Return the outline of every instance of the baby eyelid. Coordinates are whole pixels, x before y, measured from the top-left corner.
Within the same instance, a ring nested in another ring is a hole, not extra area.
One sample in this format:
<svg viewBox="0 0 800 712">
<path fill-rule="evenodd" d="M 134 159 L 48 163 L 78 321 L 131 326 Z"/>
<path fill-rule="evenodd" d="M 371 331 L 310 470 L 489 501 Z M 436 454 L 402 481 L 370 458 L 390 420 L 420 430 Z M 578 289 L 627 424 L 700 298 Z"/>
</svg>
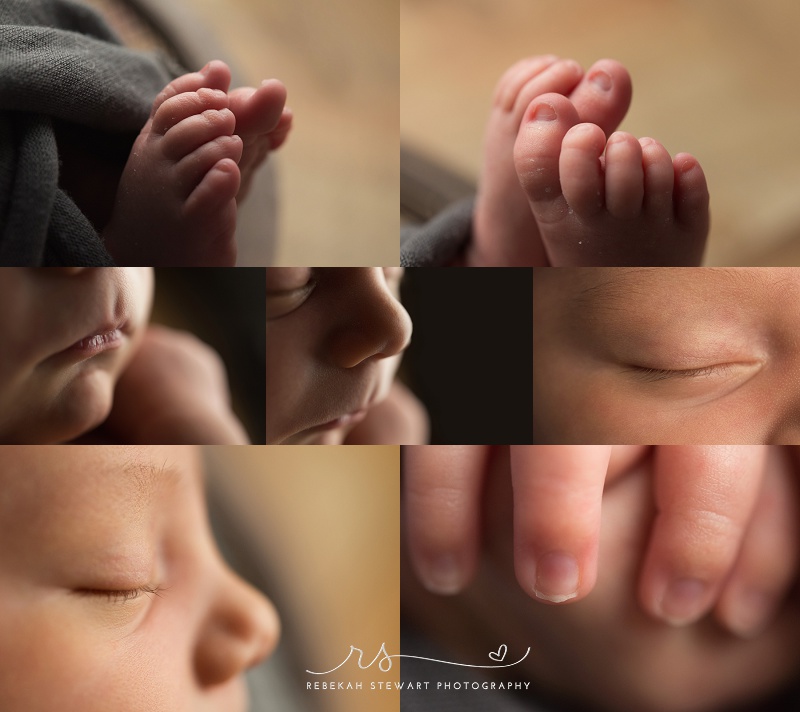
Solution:
<svg viewBox="0 0 800 712">
<path fill-rule="evenodd" d="M 311 268 L 267 268 L 267 275 L 266 282 L 268 295 L 277 294 L 289 293 L 299 289 L 305 288 L 311 280 L 312 276 Z"/>
<path fill-rule="evenodd" d="M 714 365 L 690 369 L 663 369 L 647 367 L 634 366 L 630 369 L 635 372 L 642 380 L 649 382 L 654 382 L 672 379 L 695 378 L 699 378 L 712 375 L 721 375 L 730 370 L 730 364 L 718 364 Z"/>
<path fill-rule="evenodd" d="M 158 586 L 143 586 L 138 588 L 118 590 L 94 589 L 83 589 L 82 593 L 92 596 L 102 597 L 106 598 L 109 602 L 120 603 L 125 603 L 129 601 L 135 600 L 146 594 L 160 596 L 163 589 Z"/>
<path fill-rule="evenodd" d="M 278 292 L 267 292 L 266 307 L 266 316 L 267 320 L 274 320 L 291 313 L 303 304 L 315 288 L 315 282 L 311 280 L 307 284 L 295 289 Z"/>
</svg>

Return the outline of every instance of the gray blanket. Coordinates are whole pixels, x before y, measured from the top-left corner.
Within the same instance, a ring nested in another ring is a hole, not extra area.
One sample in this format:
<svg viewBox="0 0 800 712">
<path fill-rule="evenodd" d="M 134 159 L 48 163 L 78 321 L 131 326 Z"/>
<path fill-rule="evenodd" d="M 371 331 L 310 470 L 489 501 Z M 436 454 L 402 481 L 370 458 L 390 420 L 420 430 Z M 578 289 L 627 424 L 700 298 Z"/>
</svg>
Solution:
<svg viewBox="0 0 800 712">
<path fill-rule="evenodd" d="M 106 136 L 130 146 L 146 120 L 155 96 L 181 70 L 159 56 L 125 49 L 97 13 L 73 0 L 1 0 L 0 5 L 0 265 L 36 266 L 41 265 L 97 266 L 114 264 L 94 227 L 59 185 L 59 156 L 55 126 L 59 121 Z"/>
<path fill-rule="evenodd" d="M 406 267 L 438 267 L 451 265 L 462 253 L 471 237 L 474 200 L 470 198 L 454 203 L 424 225 L 402 227 L 400 238 L 400 265 Z"/>
</svg>

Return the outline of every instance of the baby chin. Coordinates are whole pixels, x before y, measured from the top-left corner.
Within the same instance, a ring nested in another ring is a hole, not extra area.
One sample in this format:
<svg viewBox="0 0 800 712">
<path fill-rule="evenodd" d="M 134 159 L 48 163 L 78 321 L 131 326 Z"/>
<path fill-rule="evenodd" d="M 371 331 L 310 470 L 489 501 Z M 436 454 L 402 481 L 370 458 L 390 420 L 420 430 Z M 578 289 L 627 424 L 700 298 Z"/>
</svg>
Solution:
<svg viewBox="0 0 800 712">
<path fill-rule="evenodd" d="M 116 384 L 116 375 L 115 370 L 100 367 L 94 364 L 83 364 L 77 367 L 77 371 L 66 383 L 56 399 L 48 414 L 46 425 L 42 426 L 52 435 L 47 439 L 51 442 L 62 442 L 74 439 L 98 427 L 108 416 L 112 408 L 114 388 Z"/>
</svg>

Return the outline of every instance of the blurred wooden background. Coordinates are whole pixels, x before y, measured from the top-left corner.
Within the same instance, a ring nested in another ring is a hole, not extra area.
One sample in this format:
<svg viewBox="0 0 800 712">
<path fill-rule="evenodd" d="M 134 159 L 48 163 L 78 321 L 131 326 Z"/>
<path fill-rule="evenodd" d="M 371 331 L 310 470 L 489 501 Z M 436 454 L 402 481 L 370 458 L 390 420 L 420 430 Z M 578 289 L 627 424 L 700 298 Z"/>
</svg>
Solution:
<svg viewBox="0 0 800 712">
<path fill-rule="evenodd" d="M 214 465 L 213 489 L 237 516 L 237 527 L 264 564 L 264 572 L 270 581 L 269 591 L 282 617 L 284 646 L 294 649 L 296 657 L 289 670 L 295 675 L 283 681 L 308 708 L 325 712 L 370 712 L 399 709 L 399 690 L 370 690 L 370 683 L 386 683 L 399 681 L 399 660 L 395 660 L 390 671 L 382 672 L 377 664 L 360 671 L 355 657 L 334 674 L 323 676 L 307 675 L 305 669 L 323 673 L 342 663 L 353 645 L 364 650 L 364 666 L 377 656 L 384 642 L 389 654 L 399 654 L 399 574 L 400 500 L 399 448 L 391 446 L 325 447 L 308 446 L 206 447 Z M 362 682 L 363 690 L 308 691 L 306 681 Z M 277 709 L 272 698 L 257 709 Z"/>
<path fill-rule="evenodd" d="M 578 60 L 586 67 L 600 57 L 614 57 L 629 67 L 634 83 L 633 106 L 622 127 L 636 135 L 657 137 L 674 154 L 683 150 L 696 154 L 706 170 L 712 194 L 712 232 L 706 259 L 707 264 L 744 265 L 800 264 L 800 109 L 798 33 L 800 26 L 800 4 L 789 0 L 608 0 L 602 3 L 586 0 L 399 0 L 401 33 L 401 141 L 472 179 L 477 177 L 482 155 L 482 137 L 493 87 L 504 70 L 521 57 L 549 52 Z"/>
</svg>

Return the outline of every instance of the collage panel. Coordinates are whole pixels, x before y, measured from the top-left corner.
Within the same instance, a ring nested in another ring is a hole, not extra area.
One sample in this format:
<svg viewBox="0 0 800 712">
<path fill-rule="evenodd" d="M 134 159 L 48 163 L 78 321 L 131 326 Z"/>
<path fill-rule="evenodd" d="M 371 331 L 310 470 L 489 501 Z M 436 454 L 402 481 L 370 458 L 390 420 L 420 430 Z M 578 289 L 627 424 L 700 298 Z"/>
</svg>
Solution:
<svg viewBox="0 0 800 712">
<path fill-rule="evenodd" d="M 0 348 L 2 352 L 0 442 L 53 444 L 80 441 L 86 443 L 145 444 L 241 444 L 264 441 L 264 360 L 265 326 L 263 269 L 211 270 L 131 268 L 21 268 L 0 268 Z"/>
<path fill-rule="evenodd" d="M 409 712 L 451 710 L 545 711 L 568 710 L 790 710 L 798 703 L 796 641 L 800 622 L 796 591 L 797 547 L 797 451 L 777 446 L 575 446 L 448 447 L 420 446 L 403 448 L 403 532 L 401 618 L 403 659 L 401 709 Z"/>
<path fill-rule="evenodd" d="M 399 82 L 397 1 L 349 0 L 230 0 L 222 4 L 200 0 L 7 0 L 0 9 L 0 42 L 3 52 L 1 103 L 0 266 L 224 266 L 397 264 L 399 158 L 396 150 Z"/>
<path fill-rule="evenodd" d="M 800 440 L 800 394 L 797 389 L 797 296 L 800 285 L 800 269 L 788 268 L 568 268 L 536 270 L 534 281 L 534 442 L 556 444 L 799 444 Z"/>
<path fill-rule="evenodd" d="M 418 443 L 531 442 L 531 269 L 458 270 L 386 267 L 382 268 L 267 268 L 267 444 L 413 444 Z"/>
<path fill-rule="evenodd" d="M 5 544 L 0 561 L 0 707 L 8 712 L 44 712 L 57 709 L 94 710 L 181 710 L 333 712 L 398 709 L 399 666 L 389 656 L 399 653 L 399 464 L 397 447 L 314 449 L 309 448 L 55 445 L 0 447 L 0 530 Z"/>
<path fill-rule="evenodd" d="M 711 0 L 701 3 L 640 3 L 633 0 L 612 0 L 600 9 L 591 0 L 474 2 L 400 0 L 401 114 L 401 210 L 408 228 L 424 223 L 424 230 L 404 229 L 401 257 L 405 265 L 484 264 L 511 266 L 658 265 L 753 266 L 799 265 L 797 199 L 799 138 L 791 134 L 800 106 L 783 91 L 800 67 L 793 40 L 800 14 L 788 1 L 757 6 L 746 0 Z M 708 225 L 708 194 L 713 218 Z"/>
</svg>

